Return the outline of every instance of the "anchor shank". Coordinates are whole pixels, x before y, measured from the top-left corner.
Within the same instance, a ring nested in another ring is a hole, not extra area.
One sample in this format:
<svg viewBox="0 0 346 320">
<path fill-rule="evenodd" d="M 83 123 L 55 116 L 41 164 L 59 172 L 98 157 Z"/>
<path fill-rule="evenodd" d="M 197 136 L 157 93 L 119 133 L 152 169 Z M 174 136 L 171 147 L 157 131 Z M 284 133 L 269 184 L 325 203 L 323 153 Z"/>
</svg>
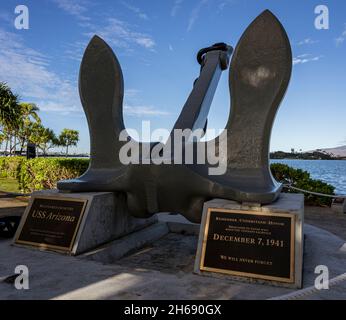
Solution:
<svg viewBox="0 0 346 320">
<path fill-rule="evenodd" d="M 172 130 L 171 137 L 173 138 L 174 129 L 182 129 L 180 130 L 189 129 L 193 130 L 200 129 L 204 129 L 211 104 L 223 69 L 222 64 L 222 58 L 224 58 L 225 52 L 220 50 L 215 51 L 211 51 L 205 54 L 204 63 L 199 77 L 196 81 L 192 90 L 183 108 L 181 113 Z"/>
</svg>

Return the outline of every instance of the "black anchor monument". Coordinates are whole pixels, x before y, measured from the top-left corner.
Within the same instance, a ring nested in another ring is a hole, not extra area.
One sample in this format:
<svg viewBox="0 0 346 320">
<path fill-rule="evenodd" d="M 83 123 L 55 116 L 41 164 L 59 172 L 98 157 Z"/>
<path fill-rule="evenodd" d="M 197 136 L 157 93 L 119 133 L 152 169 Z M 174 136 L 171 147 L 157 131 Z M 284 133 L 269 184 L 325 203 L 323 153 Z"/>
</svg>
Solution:
<svg viewBox="0 0 346 320">
<path fill-rule="evenodd" d="M 230 208 L 260 211 L 287 211 L 291 214 L 288 227 L 291 239 L 286 251 L 280 254 L 288 256 L 289 276 L 259 276 L 263 280 L 283 281 L 289 286 L 301 286 L 302 252 L 302 197 L 288 199 L 287 195 L 281 194 L 282 185 L 273 179 L 269 165 L 269 146 L 271 130 L 276 113 L 288 86 L 292 68 L 292 55 L 288 37 L 282 25 L 270 11 L 266 10 L 249 25 L 235 48 L 229 68 L 229 83 L 231 98 L 231 111 L 224 132 L 214 139 L 206 142 L 188 135 L 184 141 L 177 142 L 174 133 L 178 129 L 205 132 L 209 110 L 221 73 L 228 68 L 233 49 L 222 42 L 199 51 L 198 61 L 201 65 L 200 75 L 195 81 L 191 92 L 172 130 L 169 143 L 144 143 L 131 138 L 126 132 L 123 120 L 123 103 L 124 87 L 121 67 L 111 48 L 99 36 L 94 36 L 85 50 L 79 73 L 79 88 L 81 100 L 88 121 L 91 148 L 89 169 L 77 179 L 59 181 L 57 185 L 59 192 L 52 195 L 79 198 L 91 194 L 114 194 L 116 203 L 114 213 L 110 212 L 106 218 L 101 209 L 91 215 L 90 222 L 83 220 L 76 241 L 84 244 L 70 248 L 70 253 L 77 254 L 119 236 L 133 231 L 136 227 L 132 221 L 146 221 L 158 212 L 178 212 L 193 223 L 201 223 L 201 232 L 195 267 L 196 272 L 219 270 L 222 274 L 224 267 L 207 268 L 204 264 L 211 253 L 206 251 L 205 244 L 211 239 L 203 237 L 208 233 L 203 231 L 211 222 L 210 207 L 218 206 L 225 211 Z M 139 163 L 123 164 L 120 158 L 121 149 L 128 144 L 138 148 Z M 175 163 L 175 145 L 180 144 L 183 156 L 189 147 L 193 155 L 191 163 Z M 215 164 L 208 164 L 208 152 L 214 152 L 225 166 L 221 174 L 216 172 Z M 155 164 L 168 149 L 169 163 Z M 201 149 L 204 153 L 205 162 L 196 161 Z M 268 239 L 270 244 L 278 239 Z M 117 223 L 116 232 L 111 228 Z M 95 239 L 95 234 L 99 234 L 100 240 Z M 91 234 L 93 241 L 87 241 Z M 100 228 L 100 218 L 103 222 Z"/>
<path fill-rule="evenodd" d="M 103 40 L 96 36 L 91 41 L 86 50 L 81 64 L 79 85 L 81 100 L 88 120 L 91 144 L 91 158 L 89 170 L 77 179 L 58 182 L 58 189 L 71 192 L 102 191 L 124 192 L 127 196 L 127 203 L 130 214 L 136 217 L 146 218 L 158 212 L 177 212 L 194 222 L 200 222 L 204 202 L 213 198 L 229 199 L 244 202 L 253 202 L 267 204 L 276 200 L 281 190 L 281 185 L 272 178 L 269 167 L 269 144 L 271 130 L 275 115 L 286 90 L 291 75 L 292 61 L 290 45 L 286 34 L 280 23 L 268 10 L 253 21 L 241 38 L 234 52 L 230 68 L 229 77 L 232 107 L 227 125 L 227 135 L 208 142 L 193 141 L 192 144 L 205 144 L 200 148 L 208 150 L 207 144 L 216 143 L 216 153 L 228 158 L 219 160 L 227 163 L 227 171 L 221 175 L 209 175 L 210 164 L 193 164 L 137 164 L 123 165 L 119 159 L 120 148 L 127 142 L 119 141 L 119 134 L 124 130 L 122 105 L 124 92 L 122 72 L 117 59 L 111 49 Z M 220 50 L 212 50 L 204 54 L 200 75 L 173 129 L 201 129 L 205 126 L 209 109 L 221 71 L 227 69 L 231 48 L 226 46 Z M 227 139 L 227 154 L 220 150 L 220 139 Z M 140 144 L 139 150 L 151 150 L 155 144 L 143 148 L 140 142 L 133 142 Z M 141 158 L 148 157 L 148 154 L 140 154 Z"/>
</svg>

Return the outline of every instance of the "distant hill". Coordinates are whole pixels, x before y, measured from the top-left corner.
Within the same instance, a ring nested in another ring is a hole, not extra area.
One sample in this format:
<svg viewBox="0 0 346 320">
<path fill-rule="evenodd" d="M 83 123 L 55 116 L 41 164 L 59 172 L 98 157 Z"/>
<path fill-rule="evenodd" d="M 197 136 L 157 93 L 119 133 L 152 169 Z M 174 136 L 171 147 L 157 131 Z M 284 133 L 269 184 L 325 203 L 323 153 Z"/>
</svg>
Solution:
<svg viewBox="0 0 346 320">
<path fill-rule="evenodd" d="M 338 147 L 332 148 L 317 149 L 312 151 L 306 151 L 309 152 L 319 152 L 330 155 L 331 157 L 336 158 L 334 157 L 339 157 L 346 158 L 346 145 Z"/>
<path fill-rule="evenodd" d="M 291 153 L 280 151 L 270 152 L 270 159 L 294 159 L 315 160 L 331 160 L 335 159 L 328 154 L 326 153 L 316 151 L 302 152 L 291 152 Z M 341 158 L 336 158 L 339 159 Z"/>
<path fill-rule="evenodd" d="M 346 145 L 341 147 L 329 148 L 319 149 L 302 152 L 296 152 L 292 151 L 291 153 L 282 151 L 276 151 L 270 153 L 270 159 L 295 159 L 318 160 L 325 160 L 342 159 L 346 160 Z"/>
</svg>

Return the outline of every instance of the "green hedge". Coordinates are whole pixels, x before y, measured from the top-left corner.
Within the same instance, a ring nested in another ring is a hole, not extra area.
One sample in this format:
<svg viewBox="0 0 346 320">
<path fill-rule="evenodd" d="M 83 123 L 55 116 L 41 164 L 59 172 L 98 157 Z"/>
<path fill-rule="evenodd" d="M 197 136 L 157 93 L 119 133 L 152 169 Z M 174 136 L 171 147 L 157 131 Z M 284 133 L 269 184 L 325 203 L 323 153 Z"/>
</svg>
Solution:
<svg viewBox="0 0 346 320">
<path fill-rule="evenodd" d="M 18 157 L 0 157 L 0 177 L 3 178 L 18 178 L 18 176 L 22 163 L 27 160 L 23 157 Z"/>
<path fill-rule="evenodd" d="M 272 173 L 276 180 L 285 184 L 289 184 L 297 188 L 310 191 L 326 194 L 334 195 L 335 188 L 331 185 L 320 180 L 312 179 L 309 173 L 300 169 L 295 169 L 287 165 L 278 163 L 273 163 L 275 164 L 271 164 L 271 169 Z M 332 198 L 326 197 L 317 196 L 305 193 L 305 203 L 309 205 L 325 206 L 326 205 L 330 206 L 332 202 Z M 284 192 L 293 193 L 299 193 L 301 192 L 286 188 L 285 187 Z"/>
<path fill-rule="evenodd" d="M 19 184 L 19 188 L 24 192 L 31 192 L 35 190 L 48 189 L 55 188 L 58 180 L 76 178 L 86 171 L 89 163 L 89 159 L 53 158 L 39 158 L 27 160 L 23 157 L 0 157 L 0 177 L 5 177 L 17 178 Z M 271 171 L 276 180 L 302 189 L 327 194 L 334 194 L 334 187 L 319 180 L 311 179 L 310 174 L 302 170 L 293 168 L 283 164 L 276 163 L 271 165 Z M 321 197 L 305 194 L 305 203 L 311 205 L 331 205 L 332 198 Z M 285 188 L 284 191 L 291 193 L 298 193 L 300 192 Z"/>
<path fill-rule="evenodd" d="M 76 178 L 87 170 L 89 163 L 89 159 L 54 158 L 38 158 L 27 160 L 23 157 L 0 157 L 0 177 L 9 177 L 18 179 L 19 189 L 23 192 L 31 192 L 36 190 L 57 188 L 55 187 L 58 180 Z"/>
<path fill-rule="evenodd" d="M 20 189 L 26 192 L 31 192 L 35 190 L 48 189 L 56 188 L 56 184 L 59 180 L 76 178 L 86 171 L 88 167 L 89 161 L 88 159 L 78 159 L 56 158 L 37 158 L 25 161 L 24 161 L 21 166 L 18 177 L 19 185 Z"/>
</svg>

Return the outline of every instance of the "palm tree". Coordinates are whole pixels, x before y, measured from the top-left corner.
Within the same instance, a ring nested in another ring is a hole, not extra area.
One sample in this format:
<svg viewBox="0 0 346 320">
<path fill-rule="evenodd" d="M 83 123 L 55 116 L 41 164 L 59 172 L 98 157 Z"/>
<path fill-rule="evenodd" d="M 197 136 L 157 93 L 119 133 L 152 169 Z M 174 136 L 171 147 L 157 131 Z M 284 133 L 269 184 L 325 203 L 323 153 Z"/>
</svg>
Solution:
<svg viewBox="0 0 346 320">
<path fill-rule="evenodd" d="M 12 93 L 11 89 L 8 87 L 6 83 L 2 82 L 0 82 L 0 119 L 1 125 L 12 124 L 14 124 L 16 120 L 16 117 L 18 109 L 18 96 Z"/>
<path fill-rule="evenodd" d="M 18 96 L 13 93 L 6 83 L 0 81 L 0 123 L 2 132 L 6 137 L 6 144 L 5 151 L 7 150 L 8 142 L 10 142 L 10 151 L 12 148 L 12 137 L 13 133 L 18 127 L 20 116 L 20 108 L 18 102 Z"/>
<path fill-rule="evenodd" d="M 37 113 L 39 110 L 39 109 L 36 104 L 32 103 L 24 103 L 24 102 L 19 104 L 20 106 L 22 117 L 24 119 L 29 119 L 30 121 L 30 118 L 37 122 L 41 122 L 41 120 Z"/>
<path fill-rule="evenodd" d="M 66 129 L 66 128 L 62 130 L 58 139 L 59 139 L 59 145 L 62 146 L 66 147 L 66 156 L 68 156 L 68 150 L 69 146 L 76 146 L 79 140 L 79 132 L 76 130 L 70 129 Z"/>
<path fill-rule="evenodd" d="M 1 150 L 2 145 L 5 140 L 6 140 L 6 136 L 2 133 L 0 133 L 0 150 Z"/>
<path fill-rule="evenodd" d="M 21 115 L 19 121 L 19 129 L 17 133 L 19 139 L 20 149 L 20 153 L 22 153 L 25 143 L 28 142 L 29 138 L 32 133 L 33 125 L 35 124 L 39 125 L 41 124 L 41 120 L 37 113 L 39 109 L 35 104 L 31 103 L 19 103 Z"/>
<path fill-rule="evenodd" d="M 45 128 L 42 124 L 38 123 L 34 123 L 32 126 L 31 134 L 29 138 L 30 142 L 32 142 L 36 144 L 37 148 L 38 148 L 43 152 L 43 156 L 46 156 L 49 149 L 55 146 L 59 145 L 59 141 L 54 132 L 54 131 L 49 128 Z"/>
</svg>

